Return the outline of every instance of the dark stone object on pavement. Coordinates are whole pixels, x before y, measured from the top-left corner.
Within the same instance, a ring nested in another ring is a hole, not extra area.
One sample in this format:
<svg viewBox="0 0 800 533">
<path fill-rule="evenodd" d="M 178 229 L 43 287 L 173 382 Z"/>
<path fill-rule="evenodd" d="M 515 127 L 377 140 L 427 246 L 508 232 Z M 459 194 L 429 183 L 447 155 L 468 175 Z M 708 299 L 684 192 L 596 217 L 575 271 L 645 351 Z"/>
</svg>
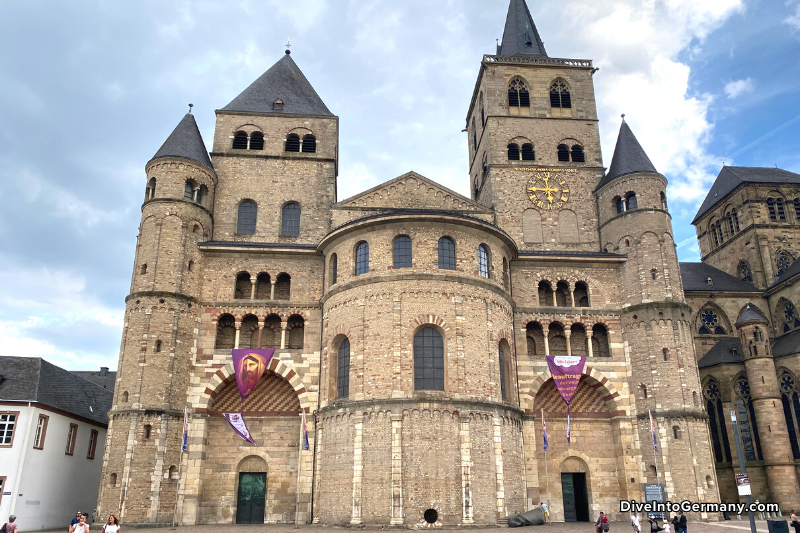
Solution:
<svg viewBox="0 0 800 533">
<path fill-rule="evenodd" d="M 524 513 L 509 517 L 508 522 L 509 527 L 517 527 L 535 525 L 544 525 L 545 521 L 543 511 L 540 506 Z"/>
</svg>

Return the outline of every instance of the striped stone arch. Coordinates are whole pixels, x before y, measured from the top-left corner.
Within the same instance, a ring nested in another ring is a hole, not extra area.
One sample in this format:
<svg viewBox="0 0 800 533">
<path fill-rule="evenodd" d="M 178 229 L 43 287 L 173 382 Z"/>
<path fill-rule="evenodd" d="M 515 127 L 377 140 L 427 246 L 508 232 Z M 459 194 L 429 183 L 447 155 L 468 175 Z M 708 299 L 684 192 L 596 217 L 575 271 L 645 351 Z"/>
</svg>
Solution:
<svg viewBox="0 0 800 533">
<path fill-rule="evenodd" d="M 622 414 L 626 416 L 630 416 L 630 411 L 629 407 L 620 405 L 617 399 L 621 396 L 612 383 L 599 371 L 587 365 L 584 370 L 583 374 L 592 378 L 599 384 L 597 392 L 606 403 L 612 415 Z M 536 376 L 528 390 L 520 393 L 520 406 L 526 414 L 535 414 L 533 409 L 536 396 L 543 385 L 552 378 L 551 374 L 547 371 Z"/>
<path fill-rule="evenodd" d="M 491 342 L 498 343 L 504 338 L 510 344 L 512 342 L 508 340 L 513 338 L 511 333 L 507 329 L 502 329 L 496 332 L 492 331 L 489 332 Z"/>
<path fill-rule="evenodd" d="M 414 330 L 426 325 L 433 325 L 437 326 L 443 330 L 443 331 L 448 332 L 450 329 L 445 320 L 437 315 L 428 314 L 430 315 L 419 315 L 413 319 L 411 323 Z"/>
<path fill-rule="evenodd" d="M 212 401 L 235 374 L 232 361 L 229 361 L 222 367 L 206 382 L 206 386 L 195 405 L 195 413 L 208 413 Z M 308 413 L 312 412 L 314 407 L 310 400 L 309 395 L 305 386 L 297 373 L 288 366 L 285 362 L 273 357 L 270 362 L 267 369 L 284 378 L 292 387 L 297 395 L 302 410 Z"/>
</svg>

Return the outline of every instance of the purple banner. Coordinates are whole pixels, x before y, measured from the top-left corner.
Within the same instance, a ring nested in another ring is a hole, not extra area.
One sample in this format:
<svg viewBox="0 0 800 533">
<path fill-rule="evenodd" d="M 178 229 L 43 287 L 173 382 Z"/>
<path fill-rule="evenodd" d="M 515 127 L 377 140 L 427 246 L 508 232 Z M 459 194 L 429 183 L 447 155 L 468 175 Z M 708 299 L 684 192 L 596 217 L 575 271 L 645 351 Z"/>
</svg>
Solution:
<svg viewBox="0 0 800 533">
<path fill-rule="evenodd" d="M 242 400 L 243 401 L 247 398 L 258 383 L 267 367 L 275 351 L 274 349 L 232 349 L 232 358 L 237 386 Z"/>
<path fill-rule="evenodd" d="M 570 403 L 576 391 L 585 366 L 586 358 L 582 356 L 547 356 L 546 358 L 549 369 L 560 395 L 567 405 L 567 442 L 571 443 L 571 430 Z"/>
<path fill-rule="evenodd" d="M 240 413 L 223 413 L 223 415 L 237 434 L 244 440 L 252 444 L 255 444 L 249 431 Z"/>
</svg>

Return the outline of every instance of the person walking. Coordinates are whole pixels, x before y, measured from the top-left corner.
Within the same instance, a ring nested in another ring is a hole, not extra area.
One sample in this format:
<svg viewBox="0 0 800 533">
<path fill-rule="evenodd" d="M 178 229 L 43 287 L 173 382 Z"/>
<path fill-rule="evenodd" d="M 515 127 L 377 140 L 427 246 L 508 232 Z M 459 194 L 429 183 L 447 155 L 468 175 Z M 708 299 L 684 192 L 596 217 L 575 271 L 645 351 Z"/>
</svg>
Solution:
<svg viewBox="0 0 800 533">
<path fill-rule="evenodd" d="M 10 515 L 8 521 L 0 529 L 1 533 L 19 533 L 19 531 L 16 524 L 14 523 L 16 519 L 16 515 Z"/>
<path fill-rule="evenodd" d="M 88 518 L 88 513 L 82 513 L 80 519 L 78 523 L 70 527 L 69 533 L 90 533 L 90 525 L 86 522 Z"/>
<path fill-rule="evenodd" d="M 116 516 L 112 514 L 113 515 L 109 515 L 107 522 L 103 525 L 102 529 L 103 533 L 119 533 L 120 531 L 119 522 Z"/>
<path fill-rule="evenodd" d="M 634 533 L 640 533 L 640 521 L 639 516 L 635 514 L 631 516 L 631 521 Z"/>
<path fill-rule="evenodd" d="M 76 516 L 72 519 L 68 528 L 68 530 L 80 521 L 80 516 L 81 518 L 82 512 L 80 511 L 76 511 Z"/>
<path fill-rule="evenodd" d="M 793 510 L 792 508 L 790 518 L 791 525 L 794 529 L 796 533 L 800 533 L 800 521 L 795 513 L 795 512 L 794 508 Z"/>
<path fill-rule="evenodd" d="M 597 520 L 595 524 L 596 528 L 596 533 L 601 533 L 609 531 L 610 523 L 608 517 L 605 513 L 601 511 Z"/>
<path fill-rule="evenodd" d="M 540 506 L 543 512 L 544 518 L 546 524 L 549 523 L 549 510 L 548 505 L 542 502 L 540 502 Z"/>
<path fill-rule="evenodd" d="M 676 529 L 675 533 L 687 533 L 687 518 L 681 509 L 678 513 L 678 522 L 676 526 Z"/>
</svg>

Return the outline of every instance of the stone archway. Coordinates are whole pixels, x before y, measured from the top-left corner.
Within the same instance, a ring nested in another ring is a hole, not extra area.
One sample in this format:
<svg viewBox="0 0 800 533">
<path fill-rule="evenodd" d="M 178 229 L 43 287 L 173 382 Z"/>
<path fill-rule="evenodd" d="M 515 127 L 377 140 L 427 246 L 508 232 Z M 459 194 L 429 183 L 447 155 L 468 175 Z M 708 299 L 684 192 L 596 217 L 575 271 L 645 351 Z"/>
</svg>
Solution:
<svg viewBox="0 0 800 533">
<path fill-rule="evenodd" d="M 628 404 L 623 405 L 619 401 L 620 394 L 608 378 L 599 371 L 587 365 L 584 370 L 584 376 L 591 378 L 591 385 L 598 393 L 606 404 L 612 416 L 630 416 L 630 408 Z M 528 391 L 520 394 L 520 407 L 524 410 L 526 414 L 535 414 L 534 404 L 536 396 L 543 385 L 553 378 L 549 371 L 538 375 L 532 382 L 531 386 Z"/>
</svg>

